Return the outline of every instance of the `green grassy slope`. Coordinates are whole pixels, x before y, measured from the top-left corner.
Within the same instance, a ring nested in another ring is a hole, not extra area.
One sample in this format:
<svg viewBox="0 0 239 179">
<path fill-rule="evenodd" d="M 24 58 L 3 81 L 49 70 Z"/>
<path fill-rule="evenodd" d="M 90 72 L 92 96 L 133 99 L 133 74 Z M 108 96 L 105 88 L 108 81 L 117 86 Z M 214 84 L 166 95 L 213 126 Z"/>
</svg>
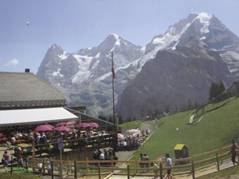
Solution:
<svg viewBox="0 0 239 179">
<path fill-rule="evenodd" d="M 239 167 L 237 166 L 235 167 L 226 169 L 215 173 L 200 177 L 197 179 L 227 179 L 238 178 L 239 174 Z"/>
<path fill-rule="evenodd" d="M 233 138 L 239 135 L 239 98 L 233 98 L 226 104 L 217 109 L 217 107 L 224 103 L 226 101 L 216 104 L 212 105 L 208 105 L 205 110 L 215 109 L 204 114 L 202 119 L 199 123 L 192 125 L 187 124 L 192 113 L 192 111 L 183 112 L 170 116 L 162 118 L 158 123 L 158 127 L 155 131 L 151 138 L 136 152 L 135 157 L 138 157 L 139 153 L 148 153 L 151 159 L 155 159 L 155 157 L 161 156 L 168 152 L 173 154 L 173 149 L 176 143 L 183 143 L 187 145 L 189 149 L 190 154 L 194 154 L 209 151 L 213 149 L 219 148 L 226 145 L 230 143 Z M 176 128 L 179 128 L 179 131 L 176 131 Z"/>
<path fill-rule="evenodd" d="M 132 129 L 139 128 L 143 122 L 144 121 L 138 120 L 134 121 L 132 121 L 124 123 L 119 125 L 122 129 Z"/>
</svg>

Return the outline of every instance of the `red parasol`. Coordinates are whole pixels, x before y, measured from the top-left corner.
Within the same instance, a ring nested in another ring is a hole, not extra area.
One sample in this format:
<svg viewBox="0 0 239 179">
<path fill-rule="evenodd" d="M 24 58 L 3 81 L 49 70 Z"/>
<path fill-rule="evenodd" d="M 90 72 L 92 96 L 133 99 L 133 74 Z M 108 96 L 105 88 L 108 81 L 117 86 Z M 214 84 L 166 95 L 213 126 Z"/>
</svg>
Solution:
<svg viewBox="0 0 239 179">
<path fill-rule="evenodd" d="M 7 141 L 7 137 L 2 133 L 0 133 L 0 143 L 5 142 Z"/>
<path fill-rule="evenodd" d="M 92 128 L 99 128 L 99 124 L 94 122 L 90 122 L 92 123 L 89 123 L 89 127 Z"/>
<path fill-rule="evenodd" d="M 68 127 L 64 126 L 58 126 L 60 127 L 56 127 L 55 130 L 59 132 L 70 132 L 70 129 Z"/>
<path fill-rule="evenodd" d="M 64 121 L 57 124 L 56 125 L 57 127 L 61 126 L 74 127 L 76 123 L 76 121 L 74 120 L 70 120 L 72 121 Z"/>
<path fill-rule="evenodd" d="M 90 128 L 89 123 L 79 123 L 78 127 L 81 128 L 89 128 L 89 126 Z"/>
<path fill-rule="evenodd" d="M 0 133 L 0 138 L 4 138 L 6 136 L 2 133 Z"/>
<path fill-rule="evenodd" d="M 35 131 L 38 132 L 50 132 L 54 130 L 54 126 L 53 126 L 49 124 L 43 124 L 45 125 L 40 125 L 35 128 Z"/>
<path fill-rule="evenodd" d="M 65 126 L 66 126 L 66 121 L 62 121 L 64 122 L 57 123 L 56 126 L 56 127 Z"/>
</svg>

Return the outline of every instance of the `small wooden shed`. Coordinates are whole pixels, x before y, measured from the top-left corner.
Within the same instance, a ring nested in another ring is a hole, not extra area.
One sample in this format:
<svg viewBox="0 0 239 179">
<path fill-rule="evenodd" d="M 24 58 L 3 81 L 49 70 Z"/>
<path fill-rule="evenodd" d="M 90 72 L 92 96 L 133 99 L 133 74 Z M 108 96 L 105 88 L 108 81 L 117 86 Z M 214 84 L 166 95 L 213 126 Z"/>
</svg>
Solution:
<svg viewBox="0 0 239 179">
<path fill-rule="evenodd" d="M 181 159 L 188 158 L 189 156 L 189 152 L 188 147 L 184 144 L 176 144 L 174 148 L 175 158 L 176 159 Z M 189 162 L 189 160 L 185 160 L 176 162 L 178 164 L 184 164 Z"/>
</svg>

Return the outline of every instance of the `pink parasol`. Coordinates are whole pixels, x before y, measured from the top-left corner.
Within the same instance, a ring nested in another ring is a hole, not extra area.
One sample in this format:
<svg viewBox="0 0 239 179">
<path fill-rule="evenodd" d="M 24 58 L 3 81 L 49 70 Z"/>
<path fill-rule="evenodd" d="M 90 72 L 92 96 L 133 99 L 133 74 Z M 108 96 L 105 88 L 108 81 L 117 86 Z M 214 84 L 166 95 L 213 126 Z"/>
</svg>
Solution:
<svg viewBox="0 0 239 179">
<path fill-rule="evenodd" d="M 7 141 L 7 137 L 2 133 L 0 133 L 0 143 L 5 142 Z"/>
<path fill-rule="evenodd" d="M 6 136 L 2 133 L 0 133 L 0 138 L 4 138 Z"/>
<path fill-rule="evenodd" d="M 55 125 L 58 126 L 56 127 L 61 126 L 74 127 L 76 123 L 76 121 L 74 120 L 70 120 L 72 121 L 64 121 L 57 124 Z"/>
<path fill-rule="evenodd" d="M 62 121 L 64 122 L 57 123 L 56 126 L 56 127 L 65 126 L 66 126 L 66 121 Z"/>
<path fill-rule="evenodd" d="M 43 124 L 45 125 L 40 125 L 35 128 L 35 131 L 38 132 L 50 132 L 54 130 L 54 126 L 53 126 L 49 124 Z"/>
<path fill-rule="evenodd" d="M 70 129 L 68 127 L 64 126 L 58 126 L 60 127 L 56 127 L 55 130 L 59 132 L 70 132 Z"/>
<path fill-rule="evenodd" d="M 89 127 L 92 128 L 99 128 L 99 124 L 97 123 L 91 122 L 90 124 L 89 122 Z"/>
<path fill-rule="evenodd" d="M 79 123 L 78 127 L 81 128 L 86 128 L 90 127 L 89 124 L 90 123 Z"/>
</svg>

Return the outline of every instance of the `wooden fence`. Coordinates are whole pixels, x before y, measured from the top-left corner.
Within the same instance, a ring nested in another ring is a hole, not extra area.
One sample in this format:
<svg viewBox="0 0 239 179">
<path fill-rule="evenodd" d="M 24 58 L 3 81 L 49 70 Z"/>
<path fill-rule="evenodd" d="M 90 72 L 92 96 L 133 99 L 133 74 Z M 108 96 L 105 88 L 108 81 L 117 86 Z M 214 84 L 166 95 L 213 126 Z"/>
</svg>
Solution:
<svg viewBox="0 0 239 179">
<path fill-rule="evenodd" d="M 93 177 L 101 179 L 109 175 L 123 175 L 129 178 L 132 176 L 140 176 L 158 178 L 162 179 L 165 175 L 167 170 L 165 166 L 164 159 L 158 160 L 139 161 L 137 160 L 124 161 L 112 160 L 103 160 L 69 161 L 51 160 L 44 158 L 37 158 L 39 159 L 32 160 L 27 164 L 28 170 L 39 174 L 46 175 L 50 175 L 52 179 L 55 177 L 59 177 L 63 176 L 69 178 L 75 179 L 88 176 L 89 177 Z M 176 176 L 191 176 L 192 179 L 195 179 L 199 175 L 203 175 L 204 171 L 210 170 L 215 172 L 224 169 L 223 164 L 229 163 L 230 150 L 230 146 L 226 146 L 218 150 L 214 150 L 196 155 L 189 158 L 184 159 L 174 160 L 173 175 Z"/>
</svg>

